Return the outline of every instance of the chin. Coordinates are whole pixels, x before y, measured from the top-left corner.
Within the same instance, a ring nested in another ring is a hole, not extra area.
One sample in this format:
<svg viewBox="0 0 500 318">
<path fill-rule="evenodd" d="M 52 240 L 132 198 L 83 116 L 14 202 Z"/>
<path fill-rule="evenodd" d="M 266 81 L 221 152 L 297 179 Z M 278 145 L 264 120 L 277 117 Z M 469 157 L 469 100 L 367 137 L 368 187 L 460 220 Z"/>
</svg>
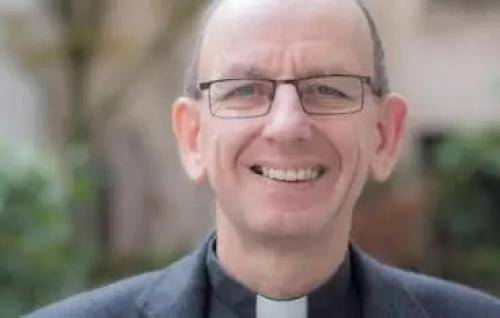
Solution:
<svg viewBox="0 0 500 318">
<path fill-rule="evenodd" d="M 255 216 L 255 210 L 253 218 L 249 219 L 247 225 L 250 231 L 264 237 L 273 238 L 290 238 L 309 237 L 322 234 L 331 222 L 334 216 L 331 212 L 314 210 L 303 210 L 299 211 L 274 211 L 265 215 L 260 218 Z"/>
</svg>

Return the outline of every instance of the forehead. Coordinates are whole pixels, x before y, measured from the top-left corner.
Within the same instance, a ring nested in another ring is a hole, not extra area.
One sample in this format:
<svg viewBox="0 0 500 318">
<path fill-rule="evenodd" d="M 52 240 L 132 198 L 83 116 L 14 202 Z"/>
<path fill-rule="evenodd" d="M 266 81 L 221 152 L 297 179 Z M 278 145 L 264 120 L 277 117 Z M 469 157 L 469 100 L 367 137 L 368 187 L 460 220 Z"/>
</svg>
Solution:
<svg viewBox="0 0 500 318">
<path fill-rule="evenodd" d="M 347 73 L 369 75 L 373 73 L 372 48 L 369 28 L 361 10 L 354 0 L 226 0 L 221 3 L 213 13 L 207 24 L 201 45 L 199 64 L 199 77 L 207 79 L 218 78 L 249 70 L 254 73 L 275 77 L 284 76 L 301 76 L 320 73 Z"/>
</svg>

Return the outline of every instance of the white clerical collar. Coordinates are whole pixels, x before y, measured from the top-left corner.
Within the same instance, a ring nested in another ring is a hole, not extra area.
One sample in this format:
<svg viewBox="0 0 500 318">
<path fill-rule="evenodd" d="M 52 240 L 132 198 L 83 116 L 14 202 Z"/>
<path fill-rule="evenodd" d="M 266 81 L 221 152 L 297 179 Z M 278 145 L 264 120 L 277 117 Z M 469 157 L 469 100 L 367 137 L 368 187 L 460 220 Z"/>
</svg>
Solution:
<svg viewBox="0 0 500 318">
<path fill-rule="evenodd" d="M 275 300 L 269 299 L 259 295 L 257 295 L 256 304 L 256 318 L 307 318 L 307 297 L 300 298 L 291 300 Z"/>
</svg>

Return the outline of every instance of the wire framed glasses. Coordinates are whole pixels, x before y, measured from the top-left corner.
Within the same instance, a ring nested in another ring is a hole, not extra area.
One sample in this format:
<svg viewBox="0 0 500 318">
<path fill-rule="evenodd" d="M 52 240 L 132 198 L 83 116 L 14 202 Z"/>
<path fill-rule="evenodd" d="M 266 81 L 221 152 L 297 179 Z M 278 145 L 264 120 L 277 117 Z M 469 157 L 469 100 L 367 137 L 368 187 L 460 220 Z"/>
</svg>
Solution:
<svg viewBox="0 0 500 318">
<path fill-rule="evenodd" d="M 365 101 L 365 85 L 372 87 L 371 77 L 355 75 L 325 75 L 312 77 L 285 80 L 263 79 L 247 79 L 241 78 L 221 79 L 200 83 L 198 88 L 202 91 L 208 90 L 208 96 L 210 112 L 214 117 L 223 118 L 250 118 L 264 116 L 270 112 L 274 99 L 277 87 L 282 84 L 293 85 L 297 91 L 303 111 L 308 114 L 315 115 L 338 115 L 358 112 L 363 109 Z"/>
</svg>

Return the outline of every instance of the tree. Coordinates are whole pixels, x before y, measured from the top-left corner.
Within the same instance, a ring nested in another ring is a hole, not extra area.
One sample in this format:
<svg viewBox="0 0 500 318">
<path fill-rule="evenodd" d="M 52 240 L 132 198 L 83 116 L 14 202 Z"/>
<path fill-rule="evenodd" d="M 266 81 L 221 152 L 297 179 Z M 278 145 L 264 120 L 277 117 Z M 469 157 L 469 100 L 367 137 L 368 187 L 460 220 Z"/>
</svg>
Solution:
<svg viewBox="0 0 500 318">
<path fill-rule="evenodd" d="M 143 6 L 153 6 L 159 14 L 157 18 L 156 29 L 151 40 L 137 52 L 137 56 L 131 63 L 120 69 L 120 75 L 103 90 L 96 89 L 92 84 L 95 80 L 103 60 L 120 54 L 120 45 L 108 30 L 113 11 L 120 5 L 126 3 L 109 0 L 43 0 L 42 7 L 50 29 L 55 30 L 49 38 L 45 38 L 42 46 L 30 45 L 44 37 L 39 26 L 30 24 L 31 16 L 8 16 L 3 18 L 10 40 L 10 44 L 22 65 L 29 71 L 37 73 L 42 80 L 51 82 L 57 77 L 62 78 L 63 87 L 49 88 L 52 96 L 65 95 L 66 99 L 63 107 L 57 103 L 50 103 L 49 127 L 60 127 L 57 123 L 60 113 L 66 113 L 65 123 L 56 133 L 62 142 L 59 148 L 69 184 L 74 185 L 74 195 L 78 195 L 77 180 L 83 175 L 92 176 L 96 186 L 94 195 L 96 199 L 92 207 L 79 205 L 78 200 L 73 200 L 74 222 L 79 224 L 80 233 L 74 234 L 84 240 L 90 239 L 88 233 L 93 233 L 99 244 L 105 247 L 109 246 L 110 193 L 114 186 L 109 167 L 113 165 L 107 154 L 108 150 L 103 143 L 111 121 L 122 112 L 124 97 L 131 88 L 141 82 L 160 61 L 167 59 L 176 47 L 179 40 L 202 4 L 201 0 L 152 1 L 145 2 Z M 73 164 L 75 157 L 83 153 L 88 155 L 88 161 L 77 169 Z"/>
</svg>

